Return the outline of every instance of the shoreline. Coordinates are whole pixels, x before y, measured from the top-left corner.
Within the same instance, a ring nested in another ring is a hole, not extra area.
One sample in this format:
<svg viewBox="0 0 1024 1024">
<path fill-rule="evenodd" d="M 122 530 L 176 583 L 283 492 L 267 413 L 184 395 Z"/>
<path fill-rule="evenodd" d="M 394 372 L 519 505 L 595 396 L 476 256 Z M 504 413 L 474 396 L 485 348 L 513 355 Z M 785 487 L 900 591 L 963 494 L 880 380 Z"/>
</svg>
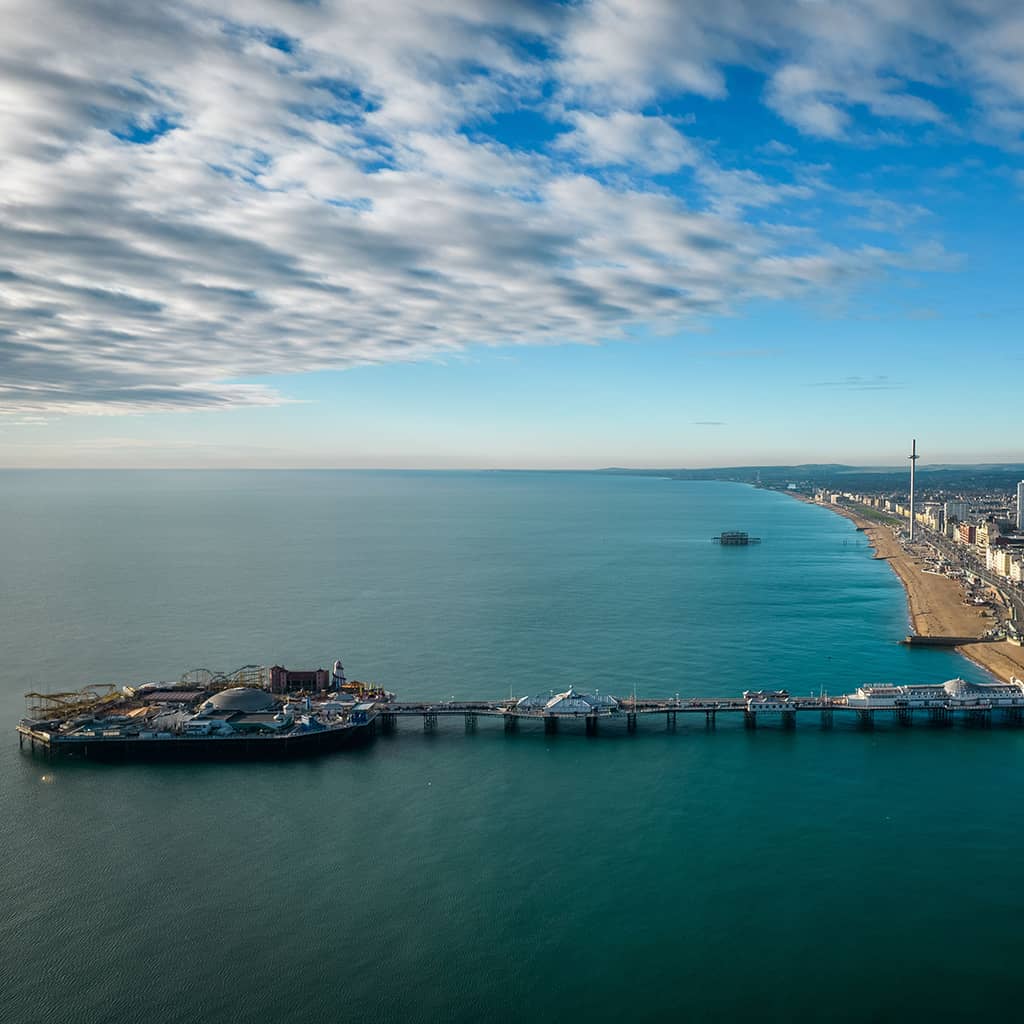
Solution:
<svg viewBox="0 0 1024 1024">
<path fill-rule="evenodd" d="M 812 502 L 806 496 L 781 491 L 806 504 L 817 505 L 854 523 L 864 534 L 875 553 L 873 558 L 886 561 L 903 587 L 907 602 L 909 624 L 914 633 L 921 636 L 981 636 L 996 620 L 984 609 L 964 604 L 963 590 L 958 582 L 947 577 L 923 572 L 921 559 L 902 547 L 888 526 L 868 520 L 848 509 Z M 976 643 L 952 648 L 973 663 L 1004 682 L 1009 682 L 1012 675 L 1024 679 L 1024 649 L 1006 641 Z"/>
</svg>

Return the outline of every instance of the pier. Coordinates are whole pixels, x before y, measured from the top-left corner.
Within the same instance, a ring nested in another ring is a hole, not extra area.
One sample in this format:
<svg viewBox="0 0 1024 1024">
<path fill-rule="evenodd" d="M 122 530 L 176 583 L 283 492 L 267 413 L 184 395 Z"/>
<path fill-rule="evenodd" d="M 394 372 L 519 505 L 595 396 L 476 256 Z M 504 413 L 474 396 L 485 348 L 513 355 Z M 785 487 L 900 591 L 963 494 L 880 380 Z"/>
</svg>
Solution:
<svg viewBox="0 0 1024 1024">
<path fill-rule="evenodd" d="M 726 531 L 712 538 L 712 541 L 723 546 L 747 546 L 761 543 L 761 538 L 750 536 L 747 532 L 735 530 L 733 531 Z"/>
<path fill-rule="evenodd" d="M 941 635 L 927 636 L 915 634 L 907 634 L 903 640 L 899 641 L 901 645 L 910 646 L 937 647 L 958 647 L 970 644 L 992 642 L 992 636 L 961 636 Z"/>
<path fill-rule="evenodd" d="M 271 758 L 337 750 L 396 730 L 400 720 L 420 721 L 424 733 L 435 733 L 443 720 L 461 720 L 466 733 L 476 733 L 480 721 L 500 720 L 507 735 L 531 726 L 550 736 L 575 728 L 592 738 L 604 731 L 632 735 L 656 722 L 672 733 L 682 724 L 696 723 L 708 732 L 729 720 L 751 731 L 766 726 L 788 731 L 805 721 L 827 731 L 843 720 L 864 731 L 886 722 L 906 729 L 916 723 L 945 727 L 958 723 L 975 728 L 1024 725 L 1024 681 L 1014 677 L 1010 683 L 971 683 L 959 678 L 939 684 L 865 684 L 850 694 L 797 696 L 784 689 L 747 691 L 735 697 L 622 698 L 570 688 L 562 692 L 496 700 L 400 701 L 384 690 L 359 691 L 360 700 L 343 701 L 339 692 L 279 698 L 261 687 L 233 687 L 212 693 L 166 689 L 118 698 L 105 690 L 89 708 L 61 694 L 65 717 L 51 716 L 23 719 L 18 728 L 20 746 L 28 751 L 103 759 Z"/>
<path fill-rule="evenodd" d="M 627 734 L 636 732 L 641 722 L 664 718 L 664 727 L 671 732 L 688 719 L 713 730 L 720 717 L 740 721 L 747 730 L 768 724 L 785 729 L 795 728 L 798 719 L 815 721 L 822 729 L 830 729 L 839 717 L 861 728 L 873 728 L 875 723 L 887 720 L 905 727 L 918 722 L 944 726 L 958 721 L 968 725 L 991 724 L 994 720 L 1013 725 L 1024 724 L 1024 681 L 1014 679 L 1010 684 L 975 684 L 959 679 L 940 684 L 901 686 L 890 684 L 865 685 L 849 695 L 793 696 L 787 691 L 745 691 L 741 697 L 673 698 L 600 697 L 583 693 L 573 688 L 562 693 L 539 697 L 488 701 L 390 702 L 378 706 L 385 731 L 393 730 L 399 719 L 422 719 L 424 731 L 434 731 L 439 719 L 464 717 L 466 732 L 475 732 L 478 718 L 502 719 L 506 732 L 517 732 L 522 724 L 537 723 L 548 734 L 557 734 L 561 723 L 582 722 L 587 736 L 598 735 L 601 725 L 624 724 Z"/>
</svg>

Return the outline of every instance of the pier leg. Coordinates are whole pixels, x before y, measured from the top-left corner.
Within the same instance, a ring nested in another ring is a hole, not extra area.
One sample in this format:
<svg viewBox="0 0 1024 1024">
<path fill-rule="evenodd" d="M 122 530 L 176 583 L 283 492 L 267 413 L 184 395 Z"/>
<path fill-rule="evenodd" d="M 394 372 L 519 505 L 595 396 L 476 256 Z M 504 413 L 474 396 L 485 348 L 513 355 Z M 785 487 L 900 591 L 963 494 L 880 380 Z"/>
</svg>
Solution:
<svg viewBox="0 0 1024 1024">
<path fill-rule="evenodd" d="M 905 727 L 908 727 L 912 725 L 913 712 L 911 708 L 899 708 L 896 712 L 896 717 L 899 724 Z"/>
<path fill-rule="evenodd" d="M 630 733 L 635 733 L 637 726 L 637 716 L 636 712 L 629 712 L 627 715 L 627 731 Z"/>
<path fill-rule="evenodd" d="M 475 732 L 477 728 L 477 717 L 476 713 L 465 713 L 465 732 L 470 733 Z"/>
<path fill-rule="evenodd" d="M 518 717 L 513 714 L 506 714 L 504 718 L 504 728 L 506 733 L 513 733 L 518 731 Z"/>
<path fill-rule="evenodd" d="M 821 710 L 821 729 L 831 729 L 833 726 L 833 712 L 831 708 Z"/>
<path fill-rule="evenodd" d="M 856 710 L 858 728 L 869 730 L 873 728 L 874 724 L 874 711 L 869 709 L 867 710 Z"/>
<path fill-rule="evenodd" d="M 757 722 L 756 713 L 748 709 L 744 711 L 744 726 L 748 729 L 756 729 Z"/>
<path fill-rule="evenodd" d="M 585 719 L 586 735 L 591 736 L 597 735 L 598 729 L 598 720 L 596 715 L 587 715 Z"/>
<path fill-rule="evenodd" d="M 386 712 L 381 715 L 380 719 L 383 731 L 386 732 L 392 732 L 396 728 L 397 716 L 392 712 Z"/>
<path fill-rule="evenodd" d="M 715 729 L 716 725 L 716 710 L 710 709 L 705 711 L 706 723 L 706 729 Z"/>
<path fill-rule="evenodd" d="M 550 715 L 544 718 L 544 728 L 546 734 L 555 734 L 558 730 L 558 718 Z"/>
<path fill-rule="evenodd" d="M 783 730 L 791 730 L 796 728 L 796 711 L 784 711 L 781 715 Z"/>
<path fill-rule="evenodd" d="M 424 732 L 431 732 L 435 730 L 437 725 L 437 714 L 432 712 L 426 712 L 423 717 Z"/>
<path fill-rule="evenodd" d="M 666 728 L 670 731 L 675 731 L 677 727 L 677 714 L 674 710 L 666 713 Z"/>
</svg>

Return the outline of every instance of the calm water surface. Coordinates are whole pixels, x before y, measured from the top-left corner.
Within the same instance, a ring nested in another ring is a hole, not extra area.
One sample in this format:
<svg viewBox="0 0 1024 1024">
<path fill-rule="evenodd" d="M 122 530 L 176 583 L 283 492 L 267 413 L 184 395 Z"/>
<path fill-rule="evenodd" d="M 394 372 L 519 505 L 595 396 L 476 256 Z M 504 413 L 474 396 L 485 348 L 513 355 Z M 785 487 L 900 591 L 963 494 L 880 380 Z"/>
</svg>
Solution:
<svg viewBox="0 0 1024 1024">
<path fill-rule="evenodd" d="M 968 1020 L 1017 1015 L 1016 972 L 1020 954 L 1024 733 L 1008 730 L 776 730 L 642 724 L 638 735 L 524 732 L 511 738 L 484 722 L 473 736 L 453 721 L 429 737 L 410 724 L 363 751 L 282 765 L 114 766 L 41 762 L 19 753 L 14 729 L 27 689 L 75 688 L 93 681 L 170 679 L 195 666 L 228 669 L 252 661 L 311 667 L 342 657 L 351 675 L 381 682 L 404 698 L 497 697 L 581 686 L 614 693 L 736 695 L 746 687 L 843 692 L 866 680 L 932 681 L 985 675 L 953 653 L 897 647 L 908 622 L 902 588 L 847 521 L 781 496 L 736 485 L 575 474 L 367 473 L 38 473 L 0 472 L 0 855 L 5 877 L 0 914 L 0 1019 L 21 1022 L 221 1022 L 678 1020 Z M 733 527 L 764 537 L 759 547 L 722 550 L 708 538 Z"/>
</svg>

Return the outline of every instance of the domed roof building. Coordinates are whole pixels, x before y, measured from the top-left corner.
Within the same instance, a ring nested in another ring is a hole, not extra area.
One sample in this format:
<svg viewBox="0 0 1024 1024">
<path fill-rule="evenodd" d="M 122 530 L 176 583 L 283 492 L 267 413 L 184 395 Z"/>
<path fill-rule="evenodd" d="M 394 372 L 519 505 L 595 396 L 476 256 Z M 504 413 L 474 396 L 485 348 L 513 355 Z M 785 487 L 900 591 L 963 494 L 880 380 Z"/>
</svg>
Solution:
<svg viewBox="0 0 1024 1024">
<path fill-rule="evenodd" d="M 218 711 L 223 712 L 241 712 L 247 714 L 254 714 L 268 712 L 278 709 L 278 703 L 271 694 L 264 690 L 250 687 L 235 687 L 220 691 L 212 696 L 201 705 L 200 712 Z"/>
<path fill-rule="evenodd" d="M 524 697 L 516 703 L 517 710 L 539 712 L 546 714 L 592 714 L 601 712 L 608 713 L 618 708 L 618 702 L 614 697 L 583 693 L 571 686 L 567 691 L 557 694 L 538 695 L 531 697 Z"/>
<path fill-rule="evenodd" d="M 942 690 L 953 700 L 964 702 L 997 698 L 1018 698 L 1022 697 L 1020 682 L 1014 683 L 976 683 L 967 681 L 961 678 L 955 678 L 942 684 Z"/>
</svg>

